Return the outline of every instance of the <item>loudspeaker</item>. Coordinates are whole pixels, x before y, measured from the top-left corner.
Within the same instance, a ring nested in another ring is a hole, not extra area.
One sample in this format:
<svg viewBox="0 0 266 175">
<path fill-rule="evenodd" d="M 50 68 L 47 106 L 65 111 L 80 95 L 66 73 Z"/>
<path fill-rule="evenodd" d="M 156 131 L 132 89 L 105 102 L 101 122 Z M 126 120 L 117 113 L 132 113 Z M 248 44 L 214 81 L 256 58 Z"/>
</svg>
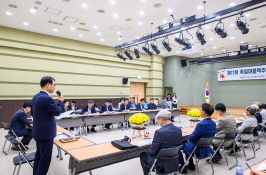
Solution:
<svg viewBox="0 0 266 175">
<path fill-rule="evenodd" d="M 185 60 L 181 60 L 181 63 L 182 67 L 186 67 L 187 65 L 187 61 Z"/>
<path fill-rule="evenodd" d="M 123 78 L 122 80 L 123 84 L 127 84 L 128 82 L 128 78 Z"/>
</svg>

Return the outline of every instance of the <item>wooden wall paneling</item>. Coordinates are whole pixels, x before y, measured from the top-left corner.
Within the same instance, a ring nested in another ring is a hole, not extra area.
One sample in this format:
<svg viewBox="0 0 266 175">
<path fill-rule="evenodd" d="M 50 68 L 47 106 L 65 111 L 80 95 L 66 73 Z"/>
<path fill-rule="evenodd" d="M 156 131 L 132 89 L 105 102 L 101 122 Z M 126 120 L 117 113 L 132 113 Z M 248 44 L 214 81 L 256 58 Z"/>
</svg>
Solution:
<svg viewBox="0 0 266 175">
<path fill-rule="evenodd" d="M 0 122 L 10 123 L 11 119 L 13 115 L 12 112 L 13 112 L 12 107 L 12 101 L 10 100 L 1 100 L 0 103 Z M 0 124 L 1 128 L 3 127 L 2 123 L 1 126 Z"/>
</svg>

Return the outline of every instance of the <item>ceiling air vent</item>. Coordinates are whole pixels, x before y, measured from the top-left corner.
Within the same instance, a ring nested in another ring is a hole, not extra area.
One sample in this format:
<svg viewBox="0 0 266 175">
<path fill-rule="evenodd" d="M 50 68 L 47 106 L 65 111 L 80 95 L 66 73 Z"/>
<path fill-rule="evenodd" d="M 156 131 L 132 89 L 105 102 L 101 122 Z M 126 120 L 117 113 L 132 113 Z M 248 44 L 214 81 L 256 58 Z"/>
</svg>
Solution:
<svg viewBox="0 0 266 175">
<path fill-rule="evenodd" d="M 82 28 L 78 28 L 78 30 L 89 32 L 90 30 Z"/>
<path fill-rule="evenodd" d="M 62 25 L 64 24 L 52 21 L 50 21 L 48 22 L 56 25 Z"/>
</svg>

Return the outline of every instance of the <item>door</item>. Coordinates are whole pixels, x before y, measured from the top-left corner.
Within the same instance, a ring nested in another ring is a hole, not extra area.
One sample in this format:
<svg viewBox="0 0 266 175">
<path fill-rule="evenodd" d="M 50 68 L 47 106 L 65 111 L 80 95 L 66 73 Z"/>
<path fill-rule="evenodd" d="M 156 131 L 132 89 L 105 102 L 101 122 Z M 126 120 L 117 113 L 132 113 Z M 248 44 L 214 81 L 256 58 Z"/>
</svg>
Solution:
<svg viewBox="0 0 266 175">
<path fill-rule="evenodd" d="M 164 93 L 166 97 L 168 93 L 170 93 L 172 97 L 172 87 L 164 87 Z"/>
<path fill-rule="evenodd" d="M 137 102 L 138 103 L 141 98 L 145 98 L 145 83 L 139 83 L 131 82 L 130 85 L 130 97 L 135 97 L 135 102 Z"/>
</svg>

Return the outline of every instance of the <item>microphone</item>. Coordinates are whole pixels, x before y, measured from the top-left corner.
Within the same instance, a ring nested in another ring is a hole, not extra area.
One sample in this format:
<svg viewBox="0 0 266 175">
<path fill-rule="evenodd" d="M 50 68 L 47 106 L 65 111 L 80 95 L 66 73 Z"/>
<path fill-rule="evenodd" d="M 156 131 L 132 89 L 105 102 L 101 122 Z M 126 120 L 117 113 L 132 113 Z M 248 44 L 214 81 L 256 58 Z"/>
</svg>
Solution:
<svg viewBox="0 0 266 175">
<path fill-rule="evenodd" d="M 56 94 L 60 97 L 61 96 L 61 92 L 60 91 L 56 91 Z"/>
</svg>

